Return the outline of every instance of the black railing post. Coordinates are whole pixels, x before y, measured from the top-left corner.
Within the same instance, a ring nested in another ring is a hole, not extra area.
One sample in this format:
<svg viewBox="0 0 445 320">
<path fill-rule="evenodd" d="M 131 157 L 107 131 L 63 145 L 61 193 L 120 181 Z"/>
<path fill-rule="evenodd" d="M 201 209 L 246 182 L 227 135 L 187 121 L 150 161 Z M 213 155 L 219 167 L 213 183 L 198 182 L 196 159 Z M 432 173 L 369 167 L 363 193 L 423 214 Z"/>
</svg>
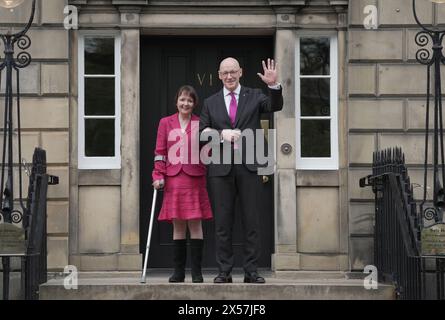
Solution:
<svg viewBox="0 0 445 320">
<path fill-rule="evenodd" d="M 10 258 L 8 257 L 2 257 L 3 278 L 3 300 L 9 300 L 9 283 L 10 265 Z"/>
<path fill-rule="evenodd" d="M 24 290 L 26 299 L 38 299 L 39 285 L 47 281 L 47 260 L 46 238 L 47 190 L 49 182 L 49 177 L 46 172 L 46 154 L 44 150 L 36 148 L 33 158 L 33 163 L 28 192 L 28 200 L 27 202 L 29 206 L 27 210 L 28 215 L 27 260 L 25 264 L 25 275 Z M 58 178 L 53 176 L 50 184 L 58 184 Z"/>
<path fill-rule="evenodd" d="M 444 299 L 445 256 L 430 256 L 435 262 L 436 283 L 434 288 L 427 288 L 425 259 L 422 255 L 421 237 L 424 226 L 424 216 L 431 220 L 436 217 L 434 208 L 426 208 L 425 214 L 419 213 L 424 211 L 424 201 L 417 206 L 413 195 L 414 189 L 410 182 L 403 152 L 400 148 L 396 148 L 374 152 L 373 157 L 372 175 L 366 177 L 369 183 L 364 183 L 363 177 L 360 182 L 360 187 L 371 186 L 375 195 L 374 253 L 374 262 L 379 272 L 379 281 L 392 282 L 395 286 L 398 299 L 423 299 L 427 297 L 426 292 L 432 290 L 438 299 Z"/>
<path fill-rule="evenodd" d="M 374 249 L 374 262 L 379 271 L 379 281 L 395 283 L 398 299 L 413 299 L 421 297 L 421 276 L 419 272 L 419 261 L 417 253 L 417 242 L 411 238 L 419 233 L 410 229 L 418 227 L 416 209 L 411 185 L 403 154 L 401 148 L 395 148 L 374 152 L 373 157 L 373 176 L 367 178 L 373 182 L 372 188 L 375 194 L 375 204 Z"/>
</svg>

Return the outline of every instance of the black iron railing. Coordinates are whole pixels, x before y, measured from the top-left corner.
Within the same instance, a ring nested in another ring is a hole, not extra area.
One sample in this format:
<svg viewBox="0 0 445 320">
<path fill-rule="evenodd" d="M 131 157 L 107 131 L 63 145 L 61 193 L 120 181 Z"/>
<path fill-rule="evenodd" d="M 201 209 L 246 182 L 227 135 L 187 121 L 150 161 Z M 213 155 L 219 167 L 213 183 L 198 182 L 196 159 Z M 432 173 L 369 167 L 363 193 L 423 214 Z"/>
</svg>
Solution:
<svg viewBox="0 0 445 320">
<path fill-rule="evenodd" d="M 47 191 L 48 185 L 58 184 L 58 177 L 48 175 L 46 171 L 46 153 L 44 149 L 36 148 L 33 157 L 33 162 L 29 174 L 29 180 L 28 195 L 23 215 L 22 226 L 25 231 L 26 251 L 22 257 L 21 272 L 21 291 L 23 299 L 32 300 L 38 299 L 39 295 L 39 285 L 47 281 L 47 246 L 46 242 L 47 206 Z M 9 299 L 9 257 L 3 255 L 3 259 L 8 259 L 8 264 L 4 263 L 3 276 L 5 280 L 3 284 L 3 299 Z"/>
<path fill-rule="evenodd" d="M 372 186 L 375 197 L 374 257 L 374 262 L 377 268 L 380 282 L 394 283 L 398 299 L 424 299 L 431 296 L 430 291 L 434 291 L 436 299 L 444 299 L 445 294 L 443 281 L 444 267 L 443 259 L 439 257 L 421 257 L 421 233 L 424 221 L 422 206 L 416 203 L 413 196 L 413 190 L 405 163 L 405 157 L 400 148 L 395 148 L 373 153 L 373 169 L 372 174 L 360 180 L 360 187 Z M 436 281 L 427 281 L 427 276 L 429 272 L 436 274 Z M 434 260 L 432 266 L 427 267 L 426 261 Z"/>
<path fill-rule="evenodd" d="M 27 208 L 25 216 L 26 226 L 25 228 L 27 237 L 27 256 L 25 264 L 24 284 L 24 285 L 25 299 L 38 299 L 39 285 L 47 281 L 47 267 L 46 263 L 47 258 L 46 233 L 46 199 L 48 183 L 48 176 L 46 173 L 46 154 L 44 150 L 36 148 L 33 158 L 33 164 L 31 174 L 29 178 L 28 196 L 27 203 Z"/>
</svg>

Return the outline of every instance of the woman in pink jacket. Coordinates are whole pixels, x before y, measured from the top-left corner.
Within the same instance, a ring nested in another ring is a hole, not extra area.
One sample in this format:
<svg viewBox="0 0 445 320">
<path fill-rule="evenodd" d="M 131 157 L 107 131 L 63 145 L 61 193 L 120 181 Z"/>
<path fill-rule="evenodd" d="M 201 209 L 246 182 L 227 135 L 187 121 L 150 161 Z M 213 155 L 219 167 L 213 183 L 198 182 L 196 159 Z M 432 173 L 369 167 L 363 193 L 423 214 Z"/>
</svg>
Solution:
<svg viewBox="0 0 445 320">
<path fill-rule="evenodd" d="M 173 223 L 174 259 L 174 274 L 169 278 L 169 282 L 184 282 L 185 276 L 186 252 L 186 230 L 189 229 L 190 237 L 192 282 L 203 282 L 201 268 L 203 245 L 202 219 L 212 219 L 212 214 L 206 186 L 206 167 L 201 162 L 199 156 L 199 118 L 191 113 L 198 102 L 197 92 L 190 86 L 182 86 L 178 91 L 176 97 L 176 104 L 178 112 L 170 116 L 165 117 L 160 120 L 157 136 L 155 155 L 155 163 L 152 175 L 154 189 L 164 188 L 164 195 L 162 207 L 158 220 Z"/>
</svg>

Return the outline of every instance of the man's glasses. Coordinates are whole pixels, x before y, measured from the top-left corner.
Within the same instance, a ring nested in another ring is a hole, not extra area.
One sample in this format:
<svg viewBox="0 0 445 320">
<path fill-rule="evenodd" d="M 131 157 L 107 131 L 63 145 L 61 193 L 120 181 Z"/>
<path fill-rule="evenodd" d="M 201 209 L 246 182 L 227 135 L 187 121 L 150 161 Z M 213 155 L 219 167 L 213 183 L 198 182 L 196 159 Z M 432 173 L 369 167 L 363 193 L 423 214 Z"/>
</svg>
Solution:
<svg viewBox="0 0 445 320">
<path fill-rule="evenodd" d="M 230 76 L 235 76 L 240 70 L 239 68 L 238 70 L 234 70 L 222 72 L 219 72 L 219 74 L 223 77 L 227 77 L 230 73 Z"/>
</svg>

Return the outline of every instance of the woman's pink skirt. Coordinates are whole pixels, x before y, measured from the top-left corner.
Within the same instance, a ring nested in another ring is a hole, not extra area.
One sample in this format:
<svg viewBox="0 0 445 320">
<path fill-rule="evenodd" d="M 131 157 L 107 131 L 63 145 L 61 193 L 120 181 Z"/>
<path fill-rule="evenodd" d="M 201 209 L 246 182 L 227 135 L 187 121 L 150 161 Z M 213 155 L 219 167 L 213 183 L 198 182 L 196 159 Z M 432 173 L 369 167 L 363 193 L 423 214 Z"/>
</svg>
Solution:
<svg viewBox="0 0 445 320">
<path fill-rule="evenodd" d="M 191 176 L 185 173 L 181 170 L 177 175 L 172 177 L 166 176 L 165 179 L 164 194 L 162 207 L 159 215 L 158 220 L 163 220 L 171 222 L 174 219 L 183 220 L 206 219 L 210 219 L 213 217 L 207 190 L 206 185 L 206 176 Z"/>
</svg>

